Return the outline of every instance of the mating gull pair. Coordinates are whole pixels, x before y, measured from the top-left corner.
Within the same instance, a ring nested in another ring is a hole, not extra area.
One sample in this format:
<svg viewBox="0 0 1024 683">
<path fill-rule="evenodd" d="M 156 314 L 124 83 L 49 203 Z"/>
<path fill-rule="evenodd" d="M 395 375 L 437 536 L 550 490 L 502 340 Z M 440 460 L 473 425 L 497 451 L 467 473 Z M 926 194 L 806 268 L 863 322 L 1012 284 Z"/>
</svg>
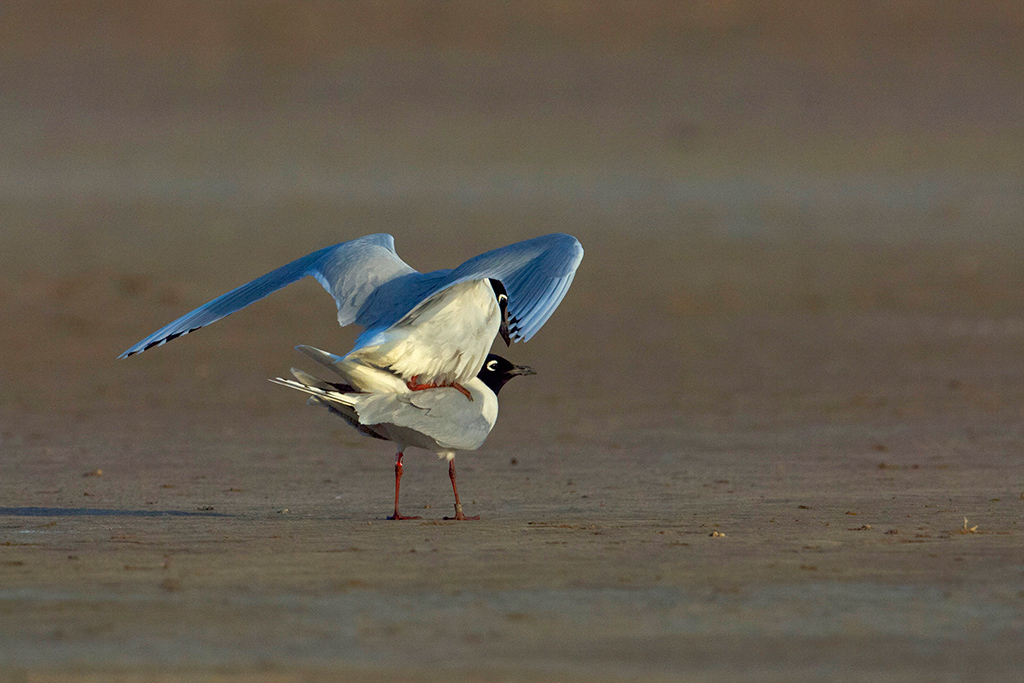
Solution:
<svg viewBox="0 0 1024 683">
<path fill-rule="evenodd" d="M 204 327 L 306 276 L 312 276 L 336 299 L 339 325 L 357 324 L 364 328 L 351 351 L 341 357 L 302 345 L 298 349 L 338 375 L 341 382 L 328 382 L 293 369 L 296 380 L 271 380 L 312 395 L 309 402 L 327 407 L 365 435 L 394 441 L 397 446 L 395 519 L 399 519 L 398 498 L 404 448 L 412 446 L 430 450 L 447 459 L 455 499 L 456 519 L 467 519 L 459 502 L 454 464 L 454 451 L 479 449 L 494 424 L 498 410 L 497 393 L 509 378 L 534 371 L 487 352 L 497 334 L 507 343 L 529 340 L 547 321 L 568 290 L 584 252 L 577 239 L 565 234 L 547 235 L 486 252 L 454 268 L 420 274 L 397 256 L 392 236 L 379 233 L 315 251 L 208 302 L 130 347 L 119 357 L 126 358 Z"/>
</svg>

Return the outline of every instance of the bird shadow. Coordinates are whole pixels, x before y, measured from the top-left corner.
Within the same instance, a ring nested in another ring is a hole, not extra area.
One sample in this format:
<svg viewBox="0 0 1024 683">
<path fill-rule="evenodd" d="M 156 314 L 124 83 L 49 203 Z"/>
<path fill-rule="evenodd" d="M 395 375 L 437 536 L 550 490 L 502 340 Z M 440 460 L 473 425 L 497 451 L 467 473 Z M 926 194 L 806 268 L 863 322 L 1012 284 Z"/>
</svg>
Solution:
<svg viewBox="0 0 1024 683">
<path fill-rule="evenodd" d="M 81 517 L 88 516 L 111 517 L 228 517 L 232 515 L 207 511 L 153 510 L 86 508 L 37 507 L 0 507 L 0 516 L 37 517 Z"/>
</svg>

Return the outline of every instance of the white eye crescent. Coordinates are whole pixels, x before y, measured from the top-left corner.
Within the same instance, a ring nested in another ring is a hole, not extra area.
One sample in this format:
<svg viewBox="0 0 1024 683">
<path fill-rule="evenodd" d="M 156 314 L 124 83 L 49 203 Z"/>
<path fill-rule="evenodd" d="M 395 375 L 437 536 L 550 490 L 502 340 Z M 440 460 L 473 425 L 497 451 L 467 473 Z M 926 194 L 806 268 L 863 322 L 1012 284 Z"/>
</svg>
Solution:
<svg viewBox="0 0 1024 683">
<path fill-rule="evenodd" d="M 502 304 L 507 302 L 507 296 L 504 294 L 499 294 L 497 300 L 499 304 Z"/>
<path fill-rule="evenodd" d="M 497 365 L 497 361 L 495 360 L 490 360 L 486 365 L 487 369 L 492 372 L 496 370 Z"/>
</svg>

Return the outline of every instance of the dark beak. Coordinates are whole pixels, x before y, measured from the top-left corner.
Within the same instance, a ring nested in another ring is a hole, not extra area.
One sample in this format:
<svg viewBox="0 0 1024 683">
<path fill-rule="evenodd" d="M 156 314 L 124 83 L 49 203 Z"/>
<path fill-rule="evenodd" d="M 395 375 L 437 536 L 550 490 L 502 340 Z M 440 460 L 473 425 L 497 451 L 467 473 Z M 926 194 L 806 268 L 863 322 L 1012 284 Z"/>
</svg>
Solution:
<svg viewBox="0 0 1024 683">
<path fill-rule="evenodd" d="M 514 368 L 507 373 L 510 375 L 533 375 L 537 374 L 535 370 L 531 367 L 523 365 L 518 365 L 513 367 Z"/>
<path fill-rule="evenodd" d="M 511 341 L 507 317 L 507 314 L 503 319 L 500 326 L 499 330 L 499 334 L 506 344 L 506 346 L 511 346 Z"/>
</svg>

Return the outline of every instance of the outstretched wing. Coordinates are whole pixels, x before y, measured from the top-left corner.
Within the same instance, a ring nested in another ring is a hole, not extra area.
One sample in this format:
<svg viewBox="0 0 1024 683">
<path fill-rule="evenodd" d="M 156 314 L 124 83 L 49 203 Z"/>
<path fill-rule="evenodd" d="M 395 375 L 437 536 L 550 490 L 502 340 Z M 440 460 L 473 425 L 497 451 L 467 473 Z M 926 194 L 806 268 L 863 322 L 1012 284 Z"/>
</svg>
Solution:
<svg viewBox="0 0 1024 683">
<path fill-rule="evenodd" d="M 386 234 L 374 234 L 319 250 L 300 258 L 227 293 L 190 312 L 142 340 L 121 354 L 120 358 L 125 358 L 160 345 L 210 324 L 257 301 L 282 288 L 307 276 L 313 276 L 333 296 L 337 304 L 339 325 L 344 326 L 354 322 L 360 309 L 368 297 L 382 284 L 398 277 L 417 272 L 398 257 L 394 249 L 393 236 Z"/>
<path fill-rule="evenodd" d="M 377 334 L 397 323 L 419 304 L 458 283 L 488 278 L 500 280 L 507 291 L 510 335 L 514 341 L 528 341 L 546 322 L 567 292 L 583 255 L 583 250 L 578 240 L 568 234 L 549 234 L 496 249 L 472 258 L 453 270 L 442 270 L 396 278 L 380 287 L 367 302 L 356 321 L 368 328 L 355 343 L 357 349 L 366 344 Z"/>
<path fill-rule="evenodd" d="M 550 234 L 499 248 L 470 259 L 451 272 L 449 285 L 468 280 L 484 278 L 496 279 L 502 282 L 508 294 L 509 331 L 513 341 L 527 341 L 541 328 L 557 307 L 568 290 L 583 256 L 583 249 L 577 239 L 567 234 Z"/>
</svg>

